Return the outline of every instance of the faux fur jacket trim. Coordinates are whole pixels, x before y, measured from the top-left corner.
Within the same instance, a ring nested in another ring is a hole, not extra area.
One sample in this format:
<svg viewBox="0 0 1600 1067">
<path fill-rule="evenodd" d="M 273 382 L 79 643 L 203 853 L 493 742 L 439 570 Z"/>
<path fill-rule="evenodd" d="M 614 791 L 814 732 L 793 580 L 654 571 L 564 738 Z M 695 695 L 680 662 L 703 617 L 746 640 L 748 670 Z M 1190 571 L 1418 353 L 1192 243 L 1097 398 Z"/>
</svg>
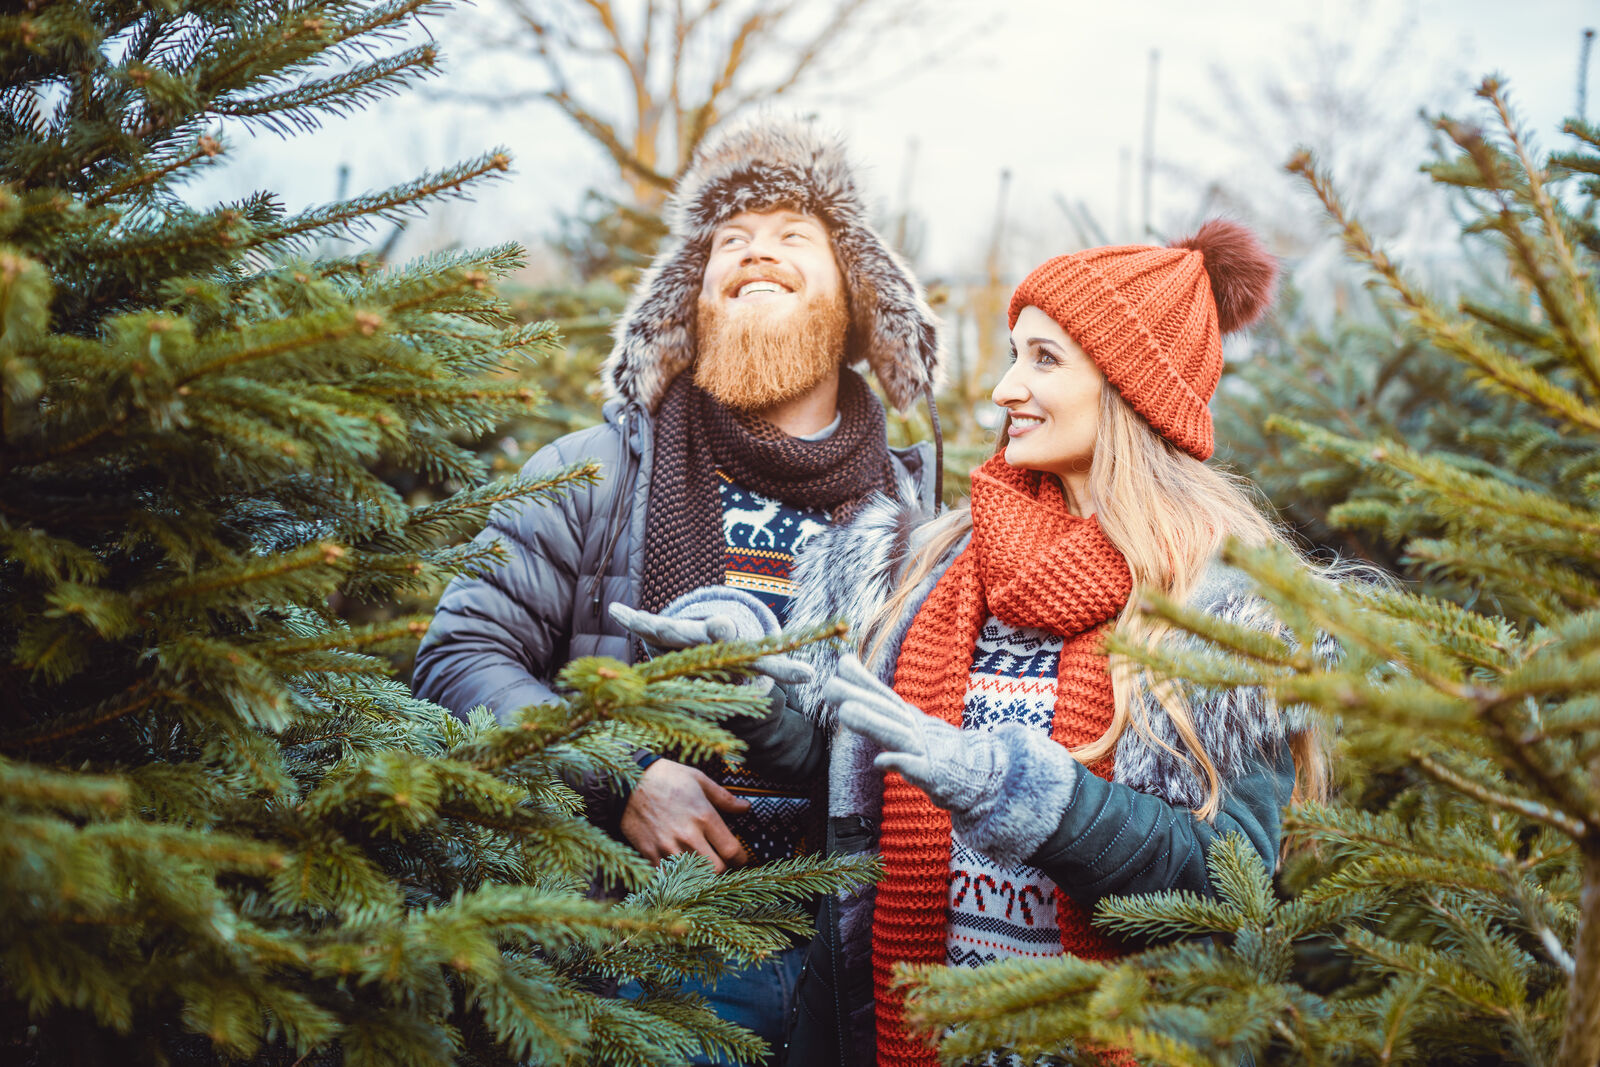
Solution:
<svg viewBox="0 0 1600 1067">
<path fill-rule="evenodd" d="M 607 394 L 639 402 L 654 413 L 672 380 L 694 362 L 696 309 L 714 230 L 740 212 L 790 207 L 821 218 L 828 227 L 849 300 L 848 360 L 868 364 L 896 408 L 904 411 L 938 383 L 942 358 L 939 324 L 910 270 L 872 228 L 853 170 L 838 139 L 822 134 L 812 122 L 765 117 L 733 126 L 702 144 L 666 207 L 669 238 L 639 283 L 614 332 L 616 340 L 602 372 Z"/>
<path fill-rule="evenodd" d="M 810 541 L 795 564 L 796 593 L 787 622 L 793 630 L 843 618 L 856 633 L 875 616 L 894 588 L 897 577 L 926 524 L 927 513 L 881 497 L 868 504 L 849 527 L 836 527 Z M 1271 746 L 1302 725 L 1294 715 L 1281 714 L 1258 689 L 1202 690 L 1186 689 L 1196 730 L 1225 787 L 1251 772 Z M 866 739 L 838 726 L 820 699 L 820 688 L 835 671 L 841 650 L 832 642 L 809 645 L 799 653 L 816 669 L 815 679 L 795 693 L 796 704 L 834 735 L 830 772 L 830 815 L 859 814 L 876 821 L 881 812 L 881 784 L 871 765 L 877 749 Z M 1198 769 L 1178 755 L 1186 746 L 1164 710 L 1151 699 L 1144 710 L 1156 742 L 1137 729 L 1127 728 L 1117 745 L 1113 780 L 1182 808 L 1200 808 L 1208 795 L 1206 784 Z M 1260 625 L 1264 607 L 1244 574 L 1218 562 L 1207 568 L 1186 601 L 1191 606 L 1237 624 Z M 885 683 L 891 683 L 898 651 L 913 618 L 945 570 L 965 546 L 964 541 L 953 548 L 915 591 L 870 666 Z"/>
</svg>

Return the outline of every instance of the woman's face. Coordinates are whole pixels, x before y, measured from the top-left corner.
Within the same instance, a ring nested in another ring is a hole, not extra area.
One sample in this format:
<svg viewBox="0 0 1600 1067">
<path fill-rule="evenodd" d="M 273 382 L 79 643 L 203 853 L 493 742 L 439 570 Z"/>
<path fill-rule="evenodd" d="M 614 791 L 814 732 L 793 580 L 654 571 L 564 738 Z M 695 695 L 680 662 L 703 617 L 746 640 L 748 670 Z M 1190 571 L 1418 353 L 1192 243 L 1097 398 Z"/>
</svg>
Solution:
<svg viewBox="0 0 1600 1067">
<path fill-rule="evenodd" d="M 1094 452 L 1103 376 L 1096 365 L 1055 321 L 1032 305 L 1023 308 L 1011 333 L 1013 364 L 993 390 L 992 399 L 1009 412 L 1009 440 L 1004 454 L 1007 464 L 1057 475 L 1077 501 L 1084 501 L 1088 473 Z"/>
</svg>

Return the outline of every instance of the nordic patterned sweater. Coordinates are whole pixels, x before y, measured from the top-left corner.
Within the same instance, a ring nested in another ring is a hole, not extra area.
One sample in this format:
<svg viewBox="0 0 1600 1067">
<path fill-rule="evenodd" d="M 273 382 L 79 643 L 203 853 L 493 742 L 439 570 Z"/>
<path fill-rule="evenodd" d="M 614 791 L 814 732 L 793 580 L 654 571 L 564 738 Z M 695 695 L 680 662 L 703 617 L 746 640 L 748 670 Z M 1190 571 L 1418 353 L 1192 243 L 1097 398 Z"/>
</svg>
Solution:
<svg viewBox="0 0 1600 1067">
<path fill-rule="evenodd" d="M 770 607 L 781 623 L 786 623 L 792 598 L 792 572 L 796 553 L 807 540 L 828 528 L 828 516 L 820 510 L 798 507 L 758 494 L 735 482 L 719 469 L 717 473 L 722 512 L 725 555 L 724 585 L 750 591 Z M 806 840 L 811 803 L 806 785 L 780 782 L 753 772 L 748 766 L 735 768 L 719 761 L 708 773 L 732 793 L 751 802 L 748 812 L 727 817 L 728 826 L 749 854 L 753 864 L 817 851 L 821 843 Z"/>
<path fill-rule="evenodd" d="M 999 862 L 963 841 L 959 833 L 952 831 L 946 948 L 949 965 L 975 967 L 1007 957 L 1061 955 L 1064 951 L 1057 921 L 1056 886 L 1041 870 L 1023 862 Z M 1055 710 L 1058 667 L 1063 643 L 1061 637 L 1039 629 L 1012 626 L 991 615 L 980 632 L 964 701 L 962 729 L 991 731 L 1008 722 L 1017 722 L 1049 735 Z"/>
</svg>

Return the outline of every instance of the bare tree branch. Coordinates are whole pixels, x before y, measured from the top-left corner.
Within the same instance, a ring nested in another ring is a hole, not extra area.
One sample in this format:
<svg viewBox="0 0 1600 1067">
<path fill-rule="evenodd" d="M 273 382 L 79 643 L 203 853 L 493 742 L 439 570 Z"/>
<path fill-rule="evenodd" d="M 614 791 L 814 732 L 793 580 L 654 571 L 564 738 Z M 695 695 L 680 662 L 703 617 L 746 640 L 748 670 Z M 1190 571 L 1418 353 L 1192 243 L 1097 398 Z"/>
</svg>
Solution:
<svg viewBox="0 0 1600 1067">
<path fill-rule="evenodd" d="M 685 43 L 690 29 L 690 23 L 686 20 L 683 0 L 674 0 L 672 43 L 668 65 L 668 101 L 675 129 L 683 129 L 684 115 L 681 82 Z"/>
<path fill-rule="evenodd" d="M 787 92 L 796 86 L 815 64 L 826 48 L 843 38 L 854 20 L 872 0 L 848 0 L 835 8 L 827 25 L 801 47 L 787 74 L 777 81 L 769 84 L 765 89 L 763 95 L 775 97 Z M 747 92 L 739 101 L 739 106 L 752 102 L 755 98 Z"/>
<path fill-rule="evenodd" d="M 687 135 L 681 138 L 680 155 L 691 150 L 703 137 L 718 116 L 718 103 L 731 87 L 733 81 L 745 60 L 746 50 L 753 40 L 759 40 L 767 26 L 780 20 L 790 9 L 789 5 L 759 6 L 747 16 L 726 46 L 720 67 L 699 107 L 694 110 Z"/>
<path fill-rule="evenodd" d="M 627 0 L 496 0 L 512 19 L 513 31 L 478 35 L 479 43 L 503 55 L 519 53 L 534 64 L 543 83 L 536 92 L 505 90 L 501 103 L 507 106 L 538 98 L 555 105 L 608 155 L 629 187 L 636 207 L 654 211 L 709 130 L 718 122 L 756 104 L 790 92 L 876 41 L 868 26 L 898 24 L 913 7 L 904 0 Z M 472 88 L 437 95 L 493 105 L 498 90 Z M 620 103 L 606 97 L 607 71 L 623 77 L 629 89 Z"/>
<path fill-rule="evenodd" d="M 543 95 L 567 114 L 593 139 L 604 148 L 621 169 L 665 190 L 670 190 L 675 179 L 673 175 L 663 174 L 646 164 L 622 141 L 609 123 L 590 112 L 564 91 L 548 90 Z"/>
</svg>

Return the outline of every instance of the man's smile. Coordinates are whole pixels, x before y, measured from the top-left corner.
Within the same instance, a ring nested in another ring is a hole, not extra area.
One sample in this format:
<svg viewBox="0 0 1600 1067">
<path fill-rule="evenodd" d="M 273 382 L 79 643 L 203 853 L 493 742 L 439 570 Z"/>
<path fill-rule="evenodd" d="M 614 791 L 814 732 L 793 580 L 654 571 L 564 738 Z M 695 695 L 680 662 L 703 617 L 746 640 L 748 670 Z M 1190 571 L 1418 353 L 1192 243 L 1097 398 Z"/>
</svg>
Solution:
<svg viewBox="0 0 1600 1067">
<path fill-rule="evenodd" d="M 785 294 L 791 293 L 792 289 L 776 281 L 761 279 L 747 282 L 740 286 L 734 295 L 734 299 L 743 299 L 753 296 Z"/>
</svg>

